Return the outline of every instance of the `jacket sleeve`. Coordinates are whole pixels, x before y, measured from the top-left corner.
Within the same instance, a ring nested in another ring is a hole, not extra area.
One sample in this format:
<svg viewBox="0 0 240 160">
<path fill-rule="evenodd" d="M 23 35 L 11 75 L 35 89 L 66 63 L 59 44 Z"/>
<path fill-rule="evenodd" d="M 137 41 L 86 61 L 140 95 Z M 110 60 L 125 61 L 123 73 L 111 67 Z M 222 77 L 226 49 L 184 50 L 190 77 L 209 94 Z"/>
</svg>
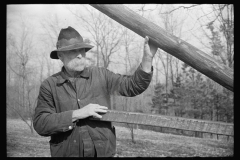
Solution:
<svg viewBox="0 0 240 160">
<path fill-rule="evenodd" d="M 52 94 L 49 83 L 45 80 L 41 85 L 40 88 L 37 105 L 35 109 L 35 111 L 33 119 L 33 124 L 34 128 L 39 135 L 44 136 L 49 136 L 53 134 L 55 134 L 59 132 L 65 132 L 74 128 L 76 124 L 72 122 L 72 110 L 59 113 L 56 113 L 56 111 L 54 103 Z"/>
<path fill-rule="evenodd" d="M 106 70 L 105 77 L 107 80 L 107 84 L 108 92 L 111 94 L 120 95 L 124 96 L 131 97 L 138 95 L 145 91 L 148 87 L 151 81 L 153 73 L 153 66 L 150 73 L 146 73 L 146 72 L 142 70 L 142 66 L 140 65 L 134 73 L 133 75 L 127 76 L 129 75 L 124 75 L 116 74 L 108 70 Z"/>
</svg>

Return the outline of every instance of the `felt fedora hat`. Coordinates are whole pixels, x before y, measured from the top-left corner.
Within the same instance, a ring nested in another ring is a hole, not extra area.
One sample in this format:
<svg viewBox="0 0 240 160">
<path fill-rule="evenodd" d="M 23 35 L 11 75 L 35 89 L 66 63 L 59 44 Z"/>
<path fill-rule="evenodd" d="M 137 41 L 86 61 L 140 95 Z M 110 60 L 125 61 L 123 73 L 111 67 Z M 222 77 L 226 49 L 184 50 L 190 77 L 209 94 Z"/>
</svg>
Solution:
<svg viewBox="0 0 240 160">
<path fill-rule="evenodd" d="M 78 49 L 85 48 L 85 50 L 86 52 L 93 48 L 93 46 L 85 43 L 84 44 L 82 36 L 73 28 L 69 26 L 68 28 L 62 29 L 61 30 L 59 34 L 58 40 L 56 46 L 57 49 L 53 51 L 50 53 L 50 57 L 53 59 L 59 59 L 57 55 L 57 51 L 66 51 Z"/>
</svg>

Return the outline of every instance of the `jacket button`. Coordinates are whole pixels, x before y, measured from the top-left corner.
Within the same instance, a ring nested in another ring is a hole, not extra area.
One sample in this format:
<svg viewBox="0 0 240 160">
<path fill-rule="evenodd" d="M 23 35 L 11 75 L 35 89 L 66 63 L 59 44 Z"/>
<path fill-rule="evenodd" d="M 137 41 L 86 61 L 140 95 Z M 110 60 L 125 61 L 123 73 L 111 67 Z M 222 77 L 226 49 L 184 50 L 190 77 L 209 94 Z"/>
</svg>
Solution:
<svg viewBox="0 0 240 160">
<path fill-rule="evenodd" d="M 75 143 L 76 143 L 76 140 L 72 141 Z"/>
<path fill-rule="evenodd" d="M 72 128 L 72 126 L 69 126 L 69 130 L 73 129 Z"/>
<path fill-rule="evenodd" d="M 78 102 L 80 102 L 80 99 L 78 99 Z"/>
</svg>

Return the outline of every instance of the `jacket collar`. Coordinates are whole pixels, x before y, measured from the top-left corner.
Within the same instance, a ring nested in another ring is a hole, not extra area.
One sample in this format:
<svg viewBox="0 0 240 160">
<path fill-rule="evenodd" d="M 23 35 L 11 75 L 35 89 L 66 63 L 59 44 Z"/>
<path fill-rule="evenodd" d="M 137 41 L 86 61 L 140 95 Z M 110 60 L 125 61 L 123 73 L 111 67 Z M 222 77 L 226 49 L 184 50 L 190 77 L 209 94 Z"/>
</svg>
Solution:
<svg viewBox="0 0 240 160">
<path fill-rule="evenodd" d="M 69 81 L 69 77 L 67 73 L 66 74 L 66 69 L 63 67 L 65 66 L 63 66 L 57 80 L 57 85 L 64 83 L 67 81 Z M 90 74 L 89 72 L 89 68 L 87 67 L 88 68 L 83 68 L 85 69 L 81 72 L 79 72 L 79 77 L 85 78 L 89 78 Z"/>
</svg>

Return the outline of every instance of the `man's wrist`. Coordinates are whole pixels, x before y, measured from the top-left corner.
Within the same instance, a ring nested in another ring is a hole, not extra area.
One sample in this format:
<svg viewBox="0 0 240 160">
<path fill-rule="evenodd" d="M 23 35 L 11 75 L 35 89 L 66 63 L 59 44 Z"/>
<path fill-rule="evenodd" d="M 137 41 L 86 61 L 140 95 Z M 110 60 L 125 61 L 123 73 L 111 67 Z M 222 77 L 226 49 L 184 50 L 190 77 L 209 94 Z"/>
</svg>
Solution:
<svg viewBox="0 0 240 160">
<path fill-rule="evenodd" d="M 152 70 L 152 62 L 150 61 L 142 61 L 141 67 L 142 65 L 142 70 L 147 73 L 150 73 Z"/>
<path fill-rule="evenodd" d="M 72 122 L 76 121 L 78 119 L 77 116 L 77 110 L 74 110 L 72 113 Z"/>
<path fill-rule="evenodd" d="M 151 72 L 152 63 L 153 59 L 153 57 L 152 57 L 148 54 L 144 54 L 142 60 L 142 69 L 146 72 L 148 73 Z"/>
<path fill-rule="evenodd" d="M 153 57 L 147 54 L 144 54 L 142 60 L 142 61 L 146 61 L 151 62 L 153 61 Z"/>
</svg>

